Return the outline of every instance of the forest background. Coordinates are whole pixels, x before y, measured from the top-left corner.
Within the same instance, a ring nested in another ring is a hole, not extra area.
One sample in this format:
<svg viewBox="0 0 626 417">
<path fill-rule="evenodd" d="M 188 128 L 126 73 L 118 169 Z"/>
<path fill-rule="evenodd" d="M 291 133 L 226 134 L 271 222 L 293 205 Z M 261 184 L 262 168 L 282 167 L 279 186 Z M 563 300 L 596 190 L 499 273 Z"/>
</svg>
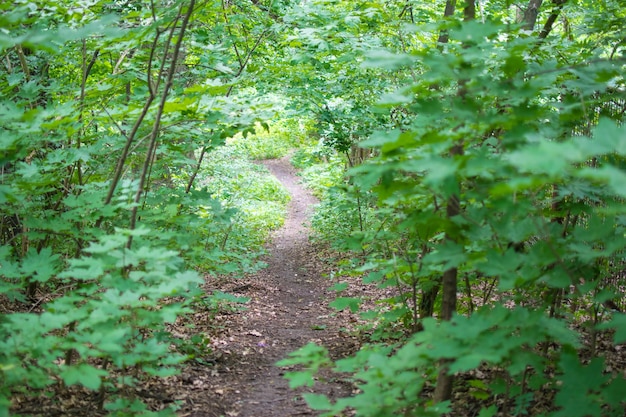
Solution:
<svg viewBox="0 0 626 417">
<path fill-rule="evenodd" d="M 171 376 L 200 340 L 177 340 L 167 326 L 193 310 L 217 308 L 237 297 L 201 291 L 203 274 L 236 276 L 257 269 L 267 233 L 279 226 L 287 194 L 250 159 L 277 157 L 296 147 L 294 161 L 322 201 L 312 221 L 317 237 L 341 253 L 341 273 L 362 277 L 366 284 L 395 288 L 395 295 L 365 312 L 368 340 L 354 356 L 332 363 L 321 346 L 307 345 L 284 363 L 307 365 L 309 370 L 291 375 L 295 385 L 310 383 L 311 371 L 323 365 L 352 376 L 358 394 L 335 401 L 309 394 L 310 406 L 336 416 L 349 409 L 361 416 L 444 415 L 454 408 L 454 391 L 467 390 L 484 403 L 479 415 L 623 416 L 626 382 L 623 368 L 613 367 L 607 355 L 619 356 L 626 339 L 624 290 L 626 111 L 626 4 L 623 0 L 435 1 L 226 0 L 216 1 L 16 1 L 0 3 L 0 297 L 0 415 L 8 415 L 15 399 L 82 387 L 111 415 L 168 415 L 172 410 L 151 411 L 128 389 L 144 379 Z M 340 294 L 348 285 L 338 284 L 334 308 L 358 311 L 363 299 Z"/>
</svg>

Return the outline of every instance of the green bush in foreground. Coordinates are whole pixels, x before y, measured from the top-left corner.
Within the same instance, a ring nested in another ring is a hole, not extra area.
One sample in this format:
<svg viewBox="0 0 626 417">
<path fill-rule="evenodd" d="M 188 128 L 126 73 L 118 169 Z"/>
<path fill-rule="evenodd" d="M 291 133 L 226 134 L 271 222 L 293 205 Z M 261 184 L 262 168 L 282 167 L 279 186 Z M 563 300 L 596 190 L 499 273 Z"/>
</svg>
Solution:
<svg viewBox="0 0 626 417">
<path fill-rule="evenodd" d="M 165 325 L 174 322 L 178 316 L 189 312 L 189 303 L 199 293 L 200 275 L 185 269 L 183 260 L 176 253 L 150 241 L 148 228 L 133 230 L 118 230 L 116 234 L 103 236 L 85 249 L 85 255 L 68 261 L 68 267 L 55 277 L 55 285 L 68 287 L 62 295 L 44 304 L 40 314 L 16 313 L 5 316 L 0 323 L 0 415 L 7 415 L 11 397 L 16 394 L 36 397 L 58 383 L 68 387 L 77 385 L 100 393 L 102 406 L 114 415 L 129 415 L 131 408 L 138 412 L 146 412 L 145 406 L 135 400 L 125 387 L 132 387 L 146 378 L 167 376 L 177 372 L 175 367 L 186 358 L 171 349 L 172 338 Z M 22 267 L 5 258 L 0 260 L 5 268 L 19 271 Z M 137 241 L 132 249 L 125 248 L 130 235 Z"/>
<path fill-rule="evenodd" d="M 348 171 L 351 180 L 336 199 L 339 214 L 326 207 L 319 214 L 340 233 L 353 232 L 343 236 L 326 234 L 355 255 L 353 273 L 363 274 L 363 282 L 394 290 L 393 296 L 378 303 L 376 312 L 361 312 L 375 327 L 394 323 L 407 325 L 400 337 L 381 338 L 379 333 L 352 357 L 332 361 L 322 347 L 307 344 L 280 365 L 303 365 L 305 369 L 286 375 L 294 386 L 311 385 L 315 370 L 326 365 L 356 386 L 354 394 L 334 400 L 322 395 L 304 394 L 310 406 L 327 417 L 353 412 L 364 417 L 411 416 L 449 416 L 622 417 L 626 404 L 626 379 L 616 354 L 626 339 L 626 316 L 624 312 L 624 271 L 626 248 L 626 118 L 626 87 L 623 39 L 624 2 L 611 1 L 602 3 L 553 2 L 542 19 L 546 25 L 535 32 L 515 25 L 512 9 L 489 4 L 479 13 L 478 2 L 447 2 L 446 12 L 464 7 L 444 20 L 407 6 L 395 14 L 383 9 L 372 11 L 386 27 L 403 14 L 417 21 L 400 25 L 386 41 L 363 52 L 361 65 L 343 73 L 363 80 L 375 73 L 386 88 L 369 107 L 387 121 L 358 143 L 330 142 L 352 151 L 357 144 L 368 158 Z M 328 23 L 353 18 L 354 11 L 336 3 L 309 3 L 311 11 L 320 20 L 306 21 L 306 33 L 326 33 Z M 330 43 L 325 50 L 301 50 L 309 58 L 339 69 L 355 56 Z M 342 140 L 353 139 L 333 114 L 327 116 L 327 132 Z M 338 297 L 330 306 L 358 313 L 362 297 Z M 343 28 L 343 40 L 372 28 L 364 25 Z M 566 29 L 551 26 L 557 17 L 569 22 Z"/>
</svg>

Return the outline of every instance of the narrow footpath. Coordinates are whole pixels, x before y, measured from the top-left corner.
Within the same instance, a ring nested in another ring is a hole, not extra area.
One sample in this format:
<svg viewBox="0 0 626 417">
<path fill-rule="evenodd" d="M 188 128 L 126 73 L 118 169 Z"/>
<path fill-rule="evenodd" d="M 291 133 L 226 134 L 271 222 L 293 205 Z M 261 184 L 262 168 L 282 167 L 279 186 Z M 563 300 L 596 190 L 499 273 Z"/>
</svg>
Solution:
<svg viewBox="0 0 626 417">
<path fill-rule="evenodd" d="M 290 192 L 291 200 L 284 226 L 274 233 L 268 245 L 267 267 L 251 276 L 229 284 L 235 295 L 250 298 L 245 310 L 223 318 L 225 335 L 214 343 L 215 352 L 223 356 L 208 376 L 200 369 L 188 371 L 189 384 L 197 386 L 200 392 L 186 398 L 187 404 L 180 416 L 189 417 L 216 417 L 220 415 L 234 417 L 269 417 L 314 416 L 320 414 L 308 408 L 301 396 L 302 392 L 324 393 L 332 398 L 350 395 L 352 385 L 339 379 L 317 381 L 314 387 L 295 390 L 290 389 L 281 369 L 274 364 L 310 341 L 326 346 L 334 358 L 340 357 L 353 348 L 356 342 L 340 331 L 343 321 L 333 315 L 334 311 L 327 306 L 333 294 L 327 289 L 333 284 L 324 276 L 329 266 L 309 241 L 309 230 L 306 223 L 317 201 L 299 182 L 294 170 L 287 158 L 262 162 Z"/>
<path fill-rule="evenodd" d="M 242 397 L 238 402 L 241 416 L 283 416 L 312 415 L 303 400 L 290 389 L 279 368 L 274 363 L 287 356 L 288 353 L 312 341 L 321 341 L 320 329 L 328 329 L 328 311 L 323 308 L 325 287 L 329 285 L 327 280 L 316 271 L 314 262 L 315 255 L 309 243 L 309 232 L 305 224 L 316 202 L 315 198 L 300 185 L 287 159 L 266 161 L 265 165 L 283 184 L 290 194 L 291 200 L 284 226 L 274 234 L 270 248 L 267 269 L 263 272 L 268 281 L 278 288 L 277 297 L 268 301 L 275 305 L 279 314 L 271 320 L 258 316 L 249 322 L 252 328 L 263 328 L 266 338 L 271 341 L 272 348 L 268 349 L 263 361 L 259 362 L 257 370 L 251 374 Z"/>
</svg>

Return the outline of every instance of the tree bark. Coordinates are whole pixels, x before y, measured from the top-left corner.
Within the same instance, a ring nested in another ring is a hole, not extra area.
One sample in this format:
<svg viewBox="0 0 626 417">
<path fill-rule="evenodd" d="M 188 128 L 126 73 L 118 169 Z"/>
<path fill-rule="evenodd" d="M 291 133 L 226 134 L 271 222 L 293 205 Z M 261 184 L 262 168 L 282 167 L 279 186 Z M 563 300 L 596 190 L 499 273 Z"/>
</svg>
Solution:
<svg viewBox="0 0 626 417">
<path fill-rule="evenodd" d="M 466 0 L 466 5 L 464 9 L 464 20 L 467 21 L 473 20 L 475 19 L 476 7 L 475 0 Z"/>
<path fill-rule="evenodd" d="M 454 267 L 445 271 L 442 278 L 442 298 L 441 319 L 447 321 L 451 320 L 456 311 L 457 299 L 458 275 L 458 269 Z M 434 403 L 446 401 L 451 399 L 454 380 L 454 376 L 449 374 L 448 364 L 449 360 L 441 360 L 434 396 Z M 448 221 L 460 214 L 460 198 L 458 194 L 453 194 L 447 199 L 446 214 Z M 475 0 L 468 0 L 464 9 L 464 20 L 469 21 L 475 19 Z M 451 148 L 449 152 L 450 159 L 463 155 L 463 144 L 461 140 Z M 462 99 L 466 96 L 467 92 L 465 85 L 467 80 L 462 79 L 459 81 L 458 96 Z M 451 234 L 449 228 L 444 236 L 447 241 L 456 242 L 457 237 Z"/>
<path fill-rule="evenodd" d="M 530 0 L 527 7 L 524 11 L 523 18 L 524 29 L 531 31 L 534 29 L 539 12 L 540 8 L 542 4 L 543 0 Z"/>
<path fill-rule="evenodd" d="M 454 267 L 445 271 L 442 278 L 442 296 L 441 319 L 446 321 L 450 321 L 456 311 L 458 279 L 458 269 Z M 454 376 L 448 374 L 447 360 L 440 363 L 440 368 L 434 394 L 434 399 L 435 403 L 450 400 L 454 381 Z M 460 214 L 460 201 L 458 195 L 451 195 L 447 202 L 446 215 L 449 220 Z M 450 158 L 464 154 L 462 144 L 456 144 L 450 151 Z M 446 240 L 455 242 L 456 238 L 447 231 L 445 237 Z"/>
<path fill-rule="evenodd" d="M 443 17 L 446 18 L 451 16 L 454 14 L 456 7 L 456 0 L 447 0 L 445 8 Z M 448 30 L 442 30 L 438 38 L 438 44 L 445 44 L 447 43 L 449 39 L 449 35 L 447 31 Z"/>
<path fill-rule="evenodd" d="M 439 293 L 442 284 L 439 279 L 429 288 L 422 291 L 419 310 L 421 319 L 428 317 L 432 317 L 434 313 L 435 302 Z M 447 0 L 443 15 L 444 19 L 453 16 L 456 10 L 456 0 Z M 444 44 L 448 43 L 450 37 L 446 29 L 441 31 L 437 41 L 439 49 Z M 435 86 L 434 88 L 439 88 Z"/>
<path fill-rule="evenodd" d="M 539 35 L 539 38 L 543 40 L 548 36 L 551 31 L 553 27 L 554 23 L 560 14 L 567 0 L 553 0 L 552 2 L 554 7 L 542 30 Z"/>
</svg>

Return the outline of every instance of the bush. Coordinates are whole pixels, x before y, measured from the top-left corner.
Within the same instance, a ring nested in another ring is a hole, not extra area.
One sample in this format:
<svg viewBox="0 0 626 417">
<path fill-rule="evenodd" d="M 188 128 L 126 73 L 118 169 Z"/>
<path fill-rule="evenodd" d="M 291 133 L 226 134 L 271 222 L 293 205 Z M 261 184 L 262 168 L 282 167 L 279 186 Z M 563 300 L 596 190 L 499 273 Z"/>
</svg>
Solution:
<svg viewBox="0 0 626 417">
<path fill-rule="evenodd" d="M 15 313 L 5 316 L 0 324 L 0 415 L 6 415 L 11 397 L 17 394 L 31 396 L 45 392 L 60 381 L 67 387 L 78 386 L 101 392 L 104 408 L 118 412 L 129 411 L 130 403 L 135 411 L 145 410 L 145 405 L 129 398 L 122 392 L 118 392 L 119 381 L 128 388 L 147 378 L 168 376 L 176 372 L 174 366 L 186 359 L 171 349 L 172 337 L 166 329 L 166 324 L 174 322 L 178 316 L 190 311 L 186 306 L 198 292 L 198 286 L 202 281 L 196 272 L 185 270 L 183 261 L 178 254 L 152 242 L 150 229 L 139 229 L 134 231 L 117 230 L 115 235 L 105 235 L 85 249 L 85 255 L 68 261 L 68 268 L 55 278 L 69 288 L 63 295 L 44 304 L 41 313 Z M 133 249 L 126 248 L 127 237 L 132 235 L 136 239 Z M 3 265 L 10 265 L 10 261 L 2 259 Z"/>
</svg>

